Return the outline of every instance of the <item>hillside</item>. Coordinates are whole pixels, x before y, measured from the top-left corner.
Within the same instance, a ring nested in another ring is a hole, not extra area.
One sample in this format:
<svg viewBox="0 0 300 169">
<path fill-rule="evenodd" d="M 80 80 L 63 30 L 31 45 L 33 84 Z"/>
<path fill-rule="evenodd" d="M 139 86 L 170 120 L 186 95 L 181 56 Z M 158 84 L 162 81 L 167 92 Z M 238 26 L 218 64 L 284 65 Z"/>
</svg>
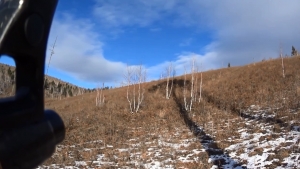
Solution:
<svg viewBox="0 0 300 169">
<path fill-rule="evenodd" d="M 54 77 L 53 77 L 46 75 L 45 86 L 45 98 L 48 99 L 58 99 L 75 96 L 90 92 L 92 92 L 92 90 L 90 89 L 86 89 L 61 80 Z M 15 91 L 15 68 L 16 67 L 5 64 L 0 63 L 0 76 L 1 80 L 0 87 L 0 98 L 11 96 L 13 96 Z"/>
<path fill-rule="evenodd" d="M 207 71 L 202 74 L 203 87 L 201 91 L 201 99 L 199 103 L 199 81 L 201 74 L 197 73 L 198 84 L 192 80 L 191 75 L 186 76 L 188 81 L 184 82 L 184 76 L 176 77 L 170 99 L 166 99 L 166 79 L 145 83 L 141 86 L 145 89 L 144 98 L 138 113 L 130 114 L 129 105 L 127 99 L 127 87 L 103 91 L 105 98 L 105 102 L 99 106 L 95 106 L 96 92 L 90 93 L 65 99 L 63 101 L 53 100 L 47 101 L 46 108 L 52 109 L 58 112 L 64 120 L 66 127 L 66 139 L 60 144 L 52 157 L 43 164 L 39 168 L 91 168 L 228 168 L 296 168 L 300 166 L 299 108 L 300 84 L 300 56 L 284 58 L 285 77 L 283 77 L 281 59 L 274 59 L 238 67 L 233 67 Z M 195 92 L 191 112 L 185 106 L 191 102 L 190 93 L 192 88 L 198 88 Z"/>
</svg>

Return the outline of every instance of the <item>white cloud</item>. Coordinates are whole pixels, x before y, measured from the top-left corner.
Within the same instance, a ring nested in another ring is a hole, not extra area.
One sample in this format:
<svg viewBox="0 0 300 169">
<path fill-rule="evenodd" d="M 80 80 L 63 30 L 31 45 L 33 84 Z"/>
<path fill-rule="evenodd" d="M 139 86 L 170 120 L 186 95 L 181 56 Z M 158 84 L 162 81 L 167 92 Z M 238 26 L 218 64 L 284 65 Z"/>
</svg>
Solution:
<svg viewBox="0 0 300 169">
<path fill-rule="evenodd" d="M 179 46 L 188 46 L 192 43 L 193 39 L 194 38 L 189 38 L 185 39 L 181 44 L 180 42 Z"/>
<path fill-rule="evenodd" d="M 283 50 L 284 54 L 290 54 L 292 44 L 297 48 L 300 48 L 300 23 L 298 19 L 300 15 L 300 11 L 298 8 L 300 5 L 300 1 L 296 0 L 285 1 L 275 0 L 256 1 L 244 0 L 233 0 L 227 1 L 211 0 L 207 1 L 191 0 L 187 1 L 177 0 L 163 1 L 159 0 L 149 1 L 143 0 L 121 1 L 123 2 L 113 0 L 111 1 L 97 0 L 97 4 L 95 8 L 94 13 L 100 21 L 108 25 L 120 28 L 124 26 L 150 26 L 155 23 L 165 23 L 181 27 L 183 26 L 192 27 L 196 30 L 202 30 L 211 32 L 214 40 L 205 48 L 207 53 L 205 56 L 209 56 L 209 53 L 214 53 L 214 57 L 211 59 L 210 63 L 215 66 L 230 62 L 232 66 L 246 64 L 250 62 L 255 58 L 255 60 L 260 60 L 264 58 L 275 57 L 279 56 L 279 46 L 280 40 L 283 44 Z M 180 45 L 189 45 L 184 42 Z"/>
<path fill-rule="evenodd" d="M 128 26 L 139 26 L 143 27 L 151 24 L 156 21 L 161 19 L 161 15 L 166 15 L 168 11 L 172 10 L 177 1 L 173 0 L 164 1 L 158 0 L 150 0 L 152 1 L 144 0 L 134 0 L 126 1 L 112 0 L 108 1 L 104 0 L 96 0 L 96 4 L 94 10 L 94 14 L 104 25 L 109 27 Z"/>
<path fill-rule="evenodd" d="M 273 0 L 258 1 L 234 0 L 227 1 L 211 0 L 207 1 L 191 0 L 187 1 L 173 0 L 164 1 L 158 0 L 139 0 L 123 1 L 113 0 L 107 1 L 101 0 L 97 0 L 93 13 L 103 26 L 110 28 L 116 34 L 123 32 L 122 28 L 129 26 L 145 27 L 149 26 L 149 30 L 155 31 L 157 27 L 156 23 L 162 23 L 182 27 L 182 26 L 191 27 L 197 30 L 209 31 L 213 36 L 213 41 L 203 48 L 205 51 L 203 55 L 191 52 L 179 54 L 173 62 L 178 69 L 177 74 L 183 73 L 183 67 L 190 64 L 191 57 L 196 57 L 198 62 L 203 61 L 203 65 L 206 70 L 221 67 L 223 62 L 225 67 L 229 61 L 233 66 L 246 64 L 253 61 L 253 57 L 257 61 L 264 58 L 277 57 L 279 53 L 279 43 L 282 42 L 284 47 L 283 50 L 284 54 L 290 54 L 292 44 L 300 50 L 300 22 L 298 22 L 300 1 L 296 0 L 285 1 Z M 76 20 L 69 16 L 65 16 L 65 19 L 55 20 L 51 34 L 52 39 L 48 42 L 54 42 L 55 35 L 58 35 L 58 43 L 52 64 L 55 68 L 68 72 L 79 79 L 90 81 L 95 81 L 99 79 L 106 81 L 112 81 L 121 79 L 122 73 L 126 68 L 125 64 L 121 62 L 112 62 L 104 58 L 102 50 L 103 43 L 99 42 L 99 34 L 93 31 L 94 25 L 90 20 Z M 149 79 L 158 78 L 161 72 L 167 66 L 168 62 L 164 62 L 148 68 Z M 188 46 L 188 42 L 180 44 Z"/>
<path fill-rule="evenodd" d="M 55 53 L 52 58 L 50 66 L 54 68 L 67 73 L 71 75 L 77 79 L 90 82 L 112 82 L 121 78 L 122 78 L 122 72 L 125 70 L 126 66 L 123 62 L 113 62 L 108 60 L 104 58 L 102 49 L 103 43 L 99 41 L 100 35 L 93 30 L 94 26 L 91 21 L 87 20 L 73 19 L 75 18 L 65 13 L 61 19 L 55 18 L 52 25 L 49 42 L 49 45 L 53 44 L 57 35 L 57 41 L 56 46 L 54 50 Z M 47 64 L 50 56 L 50 51 L 47 51 L 46 65 Z"/>
<path fill-rule="evenodd" d="M 195 58 L 196 61 L 195 66 L 197 66 L 199 71 L 201 70 L 201 62 L 202 64 L 202 69 L 203 71 L 211 69 L 215 69 L 221 67 L 218 65 L 216 65 L 218 59 L 217 54 L 213 52 L 209 52 L 203 55 L 198 54 L 194 53 L 184 52 L 183 53 L 178 55 L 175 60 L 171 61 L 172 64 L 176 71 L 176 76 L 180 76 L 180 75 L 184 74 L 185 68 L 188 74 L 189 72 L 190 74 L 192 62 L 192 58 Z M 163 71 L 165 71 L 168 66 L 169 66 L 170 62 L 165 62 L 148 68 L 147 71 L 149 76 L 149 80 L 155 80 L 159 79 L 160 76 Z"/>
<path fill-rule="evenodd" d="M 207 47 L 207 52 L 215 52 L 218 58 L 213 61 L 215 65 L 220 65 L 221 62 L 228 62 L 233 63 L 230 65 L 242 65 L 251 62 L 253 59 L 260 60 L 264 58 L 275 57 L 279 56 L 279 43 L 282 42 L 284 47 L 284 53 L 290 54 L 291 46 L 294 45 L 299 48 L 300 46 L 300 36 L 299 32 L 300 28 L 300 22 L 296 22 L 300 14 L 298 7 L 300 5 L 300 1 L 293 0 L 291 1 L 241 1 L 237 0 L 225 1 L 195 1 L 188 1 L 180 8 L 175 9 L 179 12 L 178 22 L 191 26 L 198 27 L 204 26 L 213 31 L 215 40 Z"/>
</svg>

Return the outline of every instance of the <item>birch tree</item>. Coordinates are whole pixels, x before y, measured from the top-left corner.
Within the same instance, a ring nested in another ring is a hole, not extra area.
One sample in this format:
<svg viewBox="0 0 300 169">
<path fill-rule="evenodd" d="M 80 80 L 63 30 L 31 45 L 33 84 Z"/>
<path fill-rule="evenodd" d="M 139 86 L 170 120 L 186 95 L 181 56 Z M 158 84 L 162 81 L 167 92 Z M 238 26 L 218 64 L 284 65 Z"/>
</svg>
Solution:
<svg viewBox="0 0 300 169">
<path fill-rule="evenodd" d="M 199 97 L 199 102 L 200 104 L 201 100 L 202 95 L 201 97 L 202 91 L 202 70 L 203 72 L 202 61 L 201 63 L 201 70 L 200 77 L 201 75 L 200 80 L 199 94 L 200 92 Z"/>
<path fill-rule="evenodd" d="M 196 102 L 197 102 L 197 98 L 198 90 L 197 92 L 198 86 L 197 88 L 198 82 L 198 68 L 199 70 L 198 66 L 196 66 L 195 73 L 196 74 L 195 78 L 195 82 L 194 87 L 195 85 L 194 90 L 194 97 L 193 101 Z"/>
<path fill-rule="evenodd" d="M 195 66 L 196 58 L 194 57 L 192 58 L 191 69 L 191 85 L 190 98 L 188 101 L 186 94 L 187 96 L 187 92 L 186 75 L 186 69 L 185 67 L 184 82 L 184 100 L 185 110 L 187 111 L 191 111 L 192 109 L 192 107 L 194 99 L 194 88 L 195 72 Z"/>
<path fill-rule="evenodd" d="M 104 104 L 105 98 L 104 94 L 103 93 L 104 85 L 104 81 L 101 89 L 99 89 L 99 85 L 97 85 L 97 91 L 96 102 L 96 106 L 100 106 Z"/>
<path fill-rule="evenodd" d="M 63 86 L 61 86 L 60 88 L 59 95 L 61 101 L 63 90 Z"/>
<path fill-rule="evenodd" d="M 184 107 L 187 112 L 188 110 L 187 100 L 186 97 L 187 92 L 186 77 L 186 68 L 184 68 L 184 87 L 183 88 L 184 92 L 183 90 L 184 98 Z"/>
<path fill-rule="evenodd" d="M 168 67 L 166 69 L 167 80 L 166 91 L 166 99 L 170 99 L 172 91 L 173 86 L 173 82 L 175 74 L 175 70 L 172 65 L 172 63 L 170 63 Z M 171 75 L 172 73 L 172 80 L 170 86 L 171 86 L 169 90 L 169 86 Z"/>
<path fill-rule="evenodd" d="M 191 82 L 191 97 L 189 111 L 191 111 L 194 98 L 194 83 L 195 69 L 195 62 L 196 60 L 194 56 L 192 59 L 191 75 L 192 76 L 191 79 L 192 77 Z"/>
<path fill-rule="evenodd" d="M 280 56 L 282 60 L 282 68 L 283 74 L 283 78 L 285 78 L 284 67 L 283 60 L 282 51 L 282 47 L 280 50 Z"/>
<path fill-rule="evenodd" d="M 127 65 L 126 73 L 124 75 L 124 79 L 126 80 L 127 86 L 127 100 L 129 104 L 131 114 L 132 113 L 136 113 L 139 111 L 141 103 L 142 103 L 144 99 L 144 95 L 145 89 L 143 88 L 143 84 L 146 80 L 146 70 L 143 69 L 142 65 L 140 65 L 137 67 Z"/>
</svg>

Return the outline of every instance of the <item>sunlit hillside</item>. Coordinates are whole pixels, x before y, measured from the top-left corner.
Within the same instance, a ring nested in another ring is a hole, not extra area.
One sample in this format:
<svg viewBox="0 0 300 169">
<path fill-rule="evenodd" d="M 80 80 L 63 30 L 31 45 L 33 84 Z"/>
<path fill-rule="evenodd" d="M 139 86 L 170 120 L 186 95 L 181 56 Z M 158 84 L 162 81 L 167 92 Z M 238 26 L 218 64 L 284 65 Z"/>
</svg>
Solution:
<svg viewBox="0 0 300 169">
<path fill-rule="evenodd" d="M 105 100 L 96 106 L 96 98 L 100 93 L 94 92 L 60 100 L 46 100 L 46 108 L 55 110 L 60 114 L 66 125 L 67 133 L 64 142 L 58 146 L 54 155 L 39 168 L 192 168 L 296 168 L 300 166 L 300 158 L 299 143 L 300 139 L 299 130 L 300 122 L 299 118 L 300 66 L 300 56 L 283 58 L 284 68 L 283 76 L 282 59 L 275 59 L 254 63 L 248 65 L 207 71 L 202 73 L 202 85 L 200 89 L 201 73 L 195 73 L 193 79 L 191 74 L 174 78 L 170 99 L 166 99 L 166 79 L 141 84 L 141 89 L 145 89 L 144 98 L 137 113 L 131 113 L 126 91 L 133 92 L 133 86 L 113 89 L 103 91 L 102 96 Z M 136 100 L 138 96 L 138 86 L 136 86 Z M 192 88 L 194 92 L 191 102 L 191 92 Z M 132 95 L 129 94 L 129 100 L 133 101 Z M 170 90 L 171 78 L 168 85 Z"/>
<path fill-rule="evenodd" d="M 46 75 L 45 76 L 44 86 L 45 88 L 44 94 L 45 92 L 45 98 L 58 99 L 70 97 L 80 95 L 85 93 L 89 93 L 93 91 L 92 89 L 86 89 L 72 84 L 64 81 L 60 79 Z M 0 98 L 12 96 L 15 94 L 15 79 L 16 77 L 15 68 L 16 67 L 5 64 L 0 63 L 0 80 L 1 78 L 0 87 Z"/>
</svg>

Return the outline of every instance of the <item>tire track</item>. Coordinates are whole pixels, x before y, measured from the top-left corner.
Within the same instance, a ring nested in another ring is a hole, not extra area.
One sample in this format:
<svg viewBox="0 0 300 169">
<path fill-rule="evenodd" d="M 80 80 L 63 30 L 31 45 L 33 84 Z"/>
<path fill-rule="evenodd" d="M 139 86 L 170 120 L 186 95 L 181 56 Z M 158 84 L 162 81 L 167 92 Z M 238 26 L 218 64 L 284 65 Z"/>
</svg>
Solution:
<svg viewBox="0 0 300 169">
<path fill-rule="evenodd" d="M 189 128 L 192 133 L 197 137 L 205 150 L 208 154 L 210 158 L 212 163 L 216 166 L 221 169 L 233 169 L 231 168 L 239 169 L 243 169 L 247 167 L 242 166 L 234 160 L 230 158 L 230 156 L 223 151 L 223 150 L 219 148 L 217 144 L 210 135 L 206 134 L 203 128 L 199 127 L 196 123 L 189 118 L 188 114 L 185 110 L 183 106 L 173 90 L 173 98 L 177 105 L 180 109 L 180 115 L 183 119 L 185 123 Z"/>
</svg>

